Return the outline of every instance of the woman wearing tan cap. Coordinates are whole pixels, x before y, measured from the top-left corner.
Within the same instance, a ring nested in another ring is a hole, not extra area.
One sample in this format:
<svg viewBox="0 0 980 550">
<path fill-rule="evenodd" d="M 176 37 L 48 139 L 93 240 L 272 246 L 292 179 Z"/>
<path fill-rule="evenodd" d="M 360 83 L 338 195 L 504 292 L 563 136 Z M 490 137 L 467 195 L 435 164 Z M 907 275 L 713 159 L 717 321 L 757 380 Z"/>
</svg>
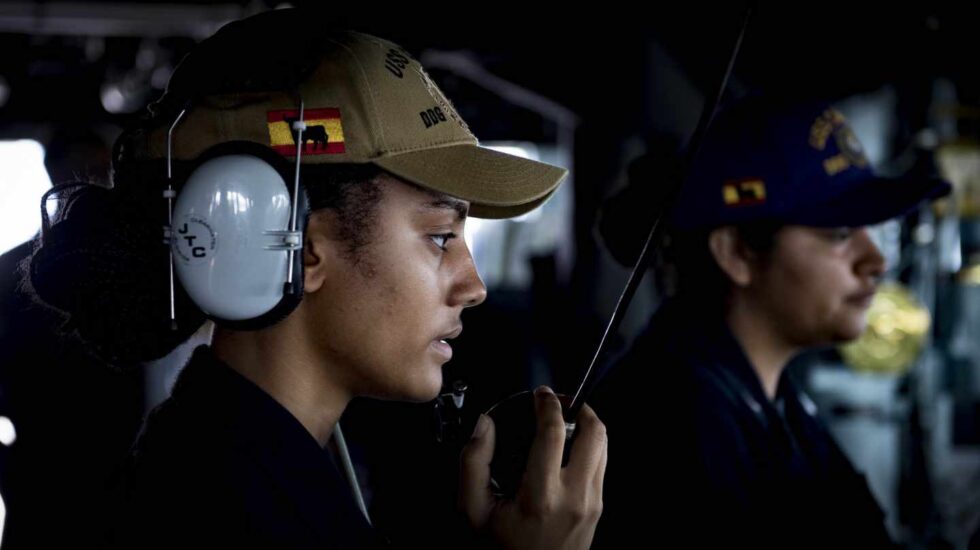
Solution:
<svg viewBox="0 0 980 550">
<path fill-rule="evenodd" d="M 129 548 L 170 547 L 195 543 L 225 547 L 312 548 L 364 548 L 386 546 L 387 540 L 369 524 L 352 475 L 345 479 L 326 443 L 339 434 L 338 418 L 356 396 L 419 402 L 434 399 L 442 386 L 441 366 L 453 356 L 450 340 L 460 334 L 462 309 L 480 304 L 487 295 L 462 236 L 466 216 L 509 217 L 529 211 L 550 197 L 566 173 L 562 169 L 483 149 L 447 99 L 415 60 L 395 44 L 361 33 L 325 30 L 314 15 L 295 10 L 276 10 L 226 26 L 185 58 L 142 124 L 125 132 L 114 147 L 114 188 L 64 187 L 55 190 L 65 199 L 54 223 L 48 222 L 30 265 L 30 281 L 39 299 L 67 314 L 70 326 L 110 363 L 161 358 L 210 319 L 216 324 L 212 344 L 199 347 L 178 378 L 170 398 L 149 415 L 120 475 L 120 505 L 107 545 Z M 565 469 L 560 468 L 565 427 L 557 398 L 549 391 L 537 392 L 538 434 L 517 499 L 499 501 L 490 490 L 489 463 L 494 447 L 494 424 L 484 417 L 463 455 L 460 506 L 473 529 L 488 541 L 510 548 L 588 548 L 600 513 L 606 450 L 604 427 L 589 408 L 579 418 L 580 435 Z"/>
</svg>

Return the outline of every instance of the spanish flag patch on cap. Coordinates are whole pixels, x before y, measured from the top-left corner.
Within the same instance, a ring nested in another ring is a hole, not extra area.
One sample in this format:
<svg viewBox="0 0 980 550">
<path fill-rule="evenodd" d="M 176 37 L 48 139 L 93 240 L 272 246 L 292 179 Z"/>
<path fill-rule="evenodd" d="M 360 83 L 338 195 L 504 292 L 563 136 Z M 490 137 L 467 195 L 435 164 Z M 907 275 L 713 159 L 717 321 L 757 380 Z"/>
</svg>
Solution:
<svg viewBox="0 0 980 550">
<path fill-rule="evenodd" d="M 306 109 L 303 114 L 306 127 L 302 134 L 303 144 L 302 155 L 341 154 L 345 152 L 344 135 L 339 108 L 322 108 L 320 109 Z M 299 110 L 269 110 L 267 117 L 270 139 L 270 145 L 276 152 L 285 156 L 296 156 L 296 150 L 295 133 L 292 129 L 292 125 L 299 117 Z"/>
<path fill-rule="evenodd" d="M 747 179 L 747 180 L 728 182 L 723 186 L 723 195 L 724 203 L 730 207 L 753 205 L 764 203 L 766 199 L 766 190 L 764 182 L 759 179 Z"/>
</svg>

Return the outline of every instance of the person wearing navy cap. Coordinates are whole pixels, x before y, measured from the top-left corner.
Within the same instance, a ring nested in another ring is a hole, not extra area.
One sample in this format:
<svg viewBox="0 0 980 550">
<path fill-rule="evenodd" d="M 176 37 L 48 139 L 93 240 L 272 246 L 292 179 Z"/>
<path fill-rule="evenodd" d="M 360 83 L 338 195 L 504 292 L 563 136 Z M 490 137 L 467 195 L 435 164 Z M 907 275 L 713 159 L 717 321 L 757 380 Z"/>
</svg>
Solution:
<svg viewBox="0 0 980 550">
<path fill-rule="evenodd" d="M 925 178 L 892 179 L 875 176 L 860 143 L 839 111 L 824 103 L 791 103 L 753 96 L 717 116 L 670 212 L 654 266 L 664 301 L 632 348 L 615 363 L 591 400 L 618 446 L 612 450 L 604 494 L 605 511 L 597 532 L 596 548 L 627 537 L 650 535 L 695 544 L 760 547 L 887 547 L 892 545 L 881 510 L 862 475 L 856 471 L 817 416 L 816 407 L 785 372 L 788 362 L 802 351 L 853 340 L 863 332 L 868 308 L 887 265 L 866 227 L 910 212 L 925 200 L 949 193 L 946 182 Z M 599 227 L 613 254 L 626 259 L 619 225 L 634 216 L 622 208 L 638 200 L 611 200 Z M 635 494 L 653 494 L 658 506 L 635 505 Z"/>
</svg>

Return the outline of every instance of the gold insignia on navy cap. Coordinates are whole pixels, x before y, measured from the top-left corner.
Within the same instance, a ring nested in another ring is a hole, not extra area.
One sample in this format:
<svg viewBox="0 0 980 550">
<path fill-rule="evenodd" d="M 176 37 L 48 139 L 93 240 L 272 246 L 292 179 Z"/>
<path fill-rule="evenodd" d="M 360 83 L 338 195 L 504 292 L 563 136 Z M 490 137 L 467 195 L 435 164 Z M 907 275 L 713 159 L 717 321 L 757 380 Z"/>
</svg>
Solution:
<svg viewBox="0 0 980 550">
<path fill-rule="evenodd" d="M 829 138 L 832 137 L 840 152 L 823 160 L 824 171 L 831 177 L 852 167 L 863 168 L 868 166 L 868 161 L 860 142 L 847 123 L 846 118 L 836 109 L 831 108 L 825 110 L 814 122 L 810 127 L 809 143 L 815 150 L 824 151 L 827 147 Z"/>
</svg>

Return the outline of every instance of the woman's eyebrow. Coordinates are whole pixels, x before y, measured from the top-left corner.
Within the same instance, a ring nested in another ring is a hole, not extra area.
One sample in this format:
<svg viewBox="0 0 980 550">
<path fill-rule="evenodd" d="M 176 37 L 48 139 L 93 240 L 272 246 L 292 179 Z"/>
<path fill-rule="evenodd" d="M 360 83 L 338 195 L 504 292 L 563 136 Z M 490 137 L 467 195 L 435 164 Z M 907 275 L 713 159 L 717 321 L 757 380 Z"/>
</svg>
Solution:
<svg viewBox="0 0 980 550">
<path fill-rule="evenodd" d="M 446 195 L 434 194 L 433 199 L 425 203 L 420 209 L 424 211 L 447 209 L 455 212 L 457 217 L 456 221 L 462 221 L 466 219 L 468 211 L 468 202 Z"/>
</svg>

